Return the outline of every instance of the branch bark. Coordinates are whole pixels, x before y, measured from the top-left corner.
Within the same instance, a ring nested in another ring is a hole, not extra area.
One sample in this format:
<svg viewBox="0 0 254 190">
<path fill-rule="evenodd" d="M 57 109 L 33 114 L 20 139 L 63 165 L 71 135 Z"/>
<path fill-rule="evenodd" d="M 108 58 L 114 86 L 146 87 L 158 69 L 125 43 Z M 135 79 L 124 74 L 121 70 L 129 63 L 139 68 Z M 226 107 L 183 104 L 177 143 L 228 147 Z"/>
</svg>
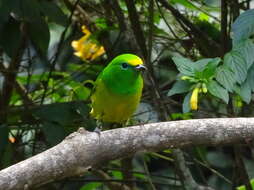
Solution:
<svg viewBox="0 0 254 190">
<path fill-rule="evenodd" d="M 169 148 L 178 148 L 196 145 L 219 145 L 237 143 L 243 142 L 254 137 L 254 118 L 219 118 L 215 119 L 204 119 L 177 121 L 156 123 L 104 131 L 99 135 L 94 132 L 88 132 L 84 130 L 80 130 L 67 137 L 64 141 L 48 150 L 35 156 L 0 171 L 0 189 L 8 190 L 11 189 L 30 189 L 55 180 L 76 175 L 81 175 L 91 168 L 99 165 L 108 161 L 129 156 L 139 152 L 160 151 Z"/>
</svg>

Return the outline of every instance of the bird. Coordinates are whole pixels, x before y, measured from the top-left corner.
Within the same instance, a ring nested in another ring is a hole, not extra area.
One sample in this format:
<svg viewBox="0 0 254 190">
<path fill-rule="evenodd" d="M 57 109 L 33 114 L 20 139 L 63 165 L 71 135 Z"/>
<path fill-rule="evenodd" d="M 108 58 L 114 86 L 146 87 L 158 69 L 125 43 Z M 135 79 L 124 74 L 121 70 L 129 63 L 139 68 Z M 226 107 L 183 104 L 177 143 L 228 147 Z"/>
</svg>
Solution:
<svg viewBox="0 0 254 190">
<path fill-rule="evenodd" d="M 135 111 L 139 104 L 142 95 L 143 83 L 143 79 L 141 71 L 146 70 L 146 68 L 141 58 L 136 55 L 132 54 L 122 54 L 115 57 L 101 72 L 95 81 L 93 91 L 91 97 L 91 106 L 92 108 L 90 113 L 92 117 L 99 121 L 108 123 L 125 124 Z"/>
</svg>

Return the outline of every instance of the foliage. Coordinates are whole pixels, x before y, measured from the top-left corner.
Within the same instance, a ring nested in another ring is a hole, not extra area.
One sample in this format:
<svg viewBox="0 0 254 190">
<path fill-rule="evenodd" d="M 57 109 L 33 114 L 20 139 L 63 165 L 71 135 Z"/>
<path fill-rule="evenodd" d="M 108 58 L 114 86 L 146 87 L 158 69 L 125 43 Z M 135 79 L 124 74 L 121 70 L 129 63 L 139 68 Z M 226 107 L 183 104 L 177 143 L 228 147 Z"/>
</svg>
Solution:
<svg viewBox="0 0 254 190">
<path fill-rule="evenodd" d="M 4 168 L 47 149 L 63 140 L 66 136 L 81 127 L 93 131 L 97 124 L 89 115 L 90 110 L 89 99 L 93 82 L 100 72 L 113 57 L 121 53 L 133 53 L 143 57 L 148 67 L 147 78 L 155 82 L 145 80 L 144 101 L 129 124 L 153 122 L 171 119 L 176 120 L 212 117 L 253 117 L 254 67 L 254 26 L 252 2 L 240 0 L 232 2 L 222 0 L 224 7 L 214 0 L 189 0 L 116 1 L 112 0 L 104 1 L 80 0 L 76 1 L 0 0 L 0 168 Z M 246 170 L 250 179 L 254 178 L 252 157 L 253 147 L 241 146 L 241 152 L 237 152 L 234 146 L 220 147 L 205 147 L 199 146 L 184 150 L 187 162 L 194 179 L 199 184 L 217 189 L 248 189 L 244 186 L 247 182 L 254 183 L 248 179 L 243 179 L 242 173 Z M 132 167 L 127 169 L 133 174 L 137 189 L 184 189 L 176 170 L 174 157 L 171 149 L 158 153 L 140 154 L 133 156 Z M 104 178 L 92 172 L 73 178 L 45 185 L 44 189 L 80 189 L 84 190 L 101 189 L 110 189 L 109 183 L 129 184 L 120 160 L 115 160 L 100 168 Z M 237 156 L 241 158 L 245 168 L 239 166 L 236 160 Z"/>
<path fill-rule="evenodd" d="M 168 96 L 171 96 L 175 94 L 188 92 L 191 91 L 197 97 L 199 92 L 206 94 L 207 90 L 212 95 L 222 100 L 228 104 L 229 98 L 229 93 L 232 93 L 241 97 L 239 101 L 243 101 L 249 104 L 251 100 L 251 92 L 253 92 L 252 86 L 254 78 L 247 73 L 251 73 L 254 61 L 254 57 L 251 55 L 254 50 L 254 44 L 250 37 L 254 34 L 252 24 L 253 26 L 253 21 L 244 19 L 246 15 L 250 15 L 254 13 L 254 10 L 249 10 L 242 14 L 233 24 L 233 34 L 232 38 L 233 44 L 232 50 L 224 55 L 223 60 L 223 64 L 219 64 L 221 60 L 219 57 L 211 59 L 204 58 L 194 62 L 182 57 L 172 57 L 180 73 L 180 81 L 176 82 L 172 88 L 168 91 Z M 182 107 L 184 112 L 188 112 L 191 110 L 197 110 L 197 100 L 194 103 L 189 95 L 188 93 L 185 97 L 185 101 L 190 102 L 190 106 L 186 108 Z M 244 21 L 244 28 L 242 26 Z M 187 81 L 185 83 L 181 80 Z M 187 106 L 184 103 L 183 106 Z"/>
</svg>

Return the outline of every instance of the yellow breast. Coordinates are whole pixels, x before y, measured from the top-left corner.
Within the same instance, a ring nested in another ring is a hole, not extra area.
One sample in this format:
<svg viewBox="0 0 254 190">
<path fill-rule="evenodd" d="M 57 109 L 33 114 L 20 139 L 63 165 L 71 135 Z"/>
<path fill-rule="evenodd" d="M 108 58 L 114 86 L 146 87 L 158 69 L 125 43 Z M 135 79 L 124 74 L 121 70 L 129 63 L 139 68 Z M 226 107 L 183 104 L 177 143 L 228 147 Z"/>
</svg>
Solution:
<svg viewBox="0 0 254 190">
<path fill-rule="evenodd" d="M 91 98 L 92 102 L 92 106 L 91 115 L 95 118 L 104 122 L 123 123 L 127 121 L 129 119 L 136 109 L 139 103 L 141 97 L 142 89 L 142 88 L 136 93 L 135 94 L 127 95 L 123 95 L 115 94 L 109 91 L 102 81 L 98 81 L 96 88 L 95 86 L 95 91 L 92 95 Z"/>
</svg>

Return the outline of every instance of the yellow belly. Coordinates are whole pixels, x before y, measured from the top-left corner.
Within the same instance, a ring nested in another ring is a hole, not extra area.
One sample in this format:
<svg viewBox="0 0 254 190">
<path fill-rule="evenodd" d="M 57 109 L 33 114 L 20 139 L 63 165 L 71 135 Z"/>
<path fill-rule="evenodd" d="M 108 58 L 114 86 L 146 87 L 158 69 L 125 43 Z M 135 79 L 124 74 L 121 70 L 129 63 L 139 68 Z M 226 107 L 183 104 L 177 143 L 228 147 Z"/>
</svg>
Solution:
<svg viewBox="0 0 254 190">
<path fill-rule="evenodd" d="M 98 82 L 95 91 L 92 95 L 91 98 L 92 102 L 92 106 L 91 115 L 95 118 L 104 122 L 123 123 L 127 121 L 132 115 L 135 111 L 140 101 L 142 89 L 142 87 L 137 93 L 129 95 L 124 95 L 114 94 L 107 89 L 103 82 Z"/>
</svg>

